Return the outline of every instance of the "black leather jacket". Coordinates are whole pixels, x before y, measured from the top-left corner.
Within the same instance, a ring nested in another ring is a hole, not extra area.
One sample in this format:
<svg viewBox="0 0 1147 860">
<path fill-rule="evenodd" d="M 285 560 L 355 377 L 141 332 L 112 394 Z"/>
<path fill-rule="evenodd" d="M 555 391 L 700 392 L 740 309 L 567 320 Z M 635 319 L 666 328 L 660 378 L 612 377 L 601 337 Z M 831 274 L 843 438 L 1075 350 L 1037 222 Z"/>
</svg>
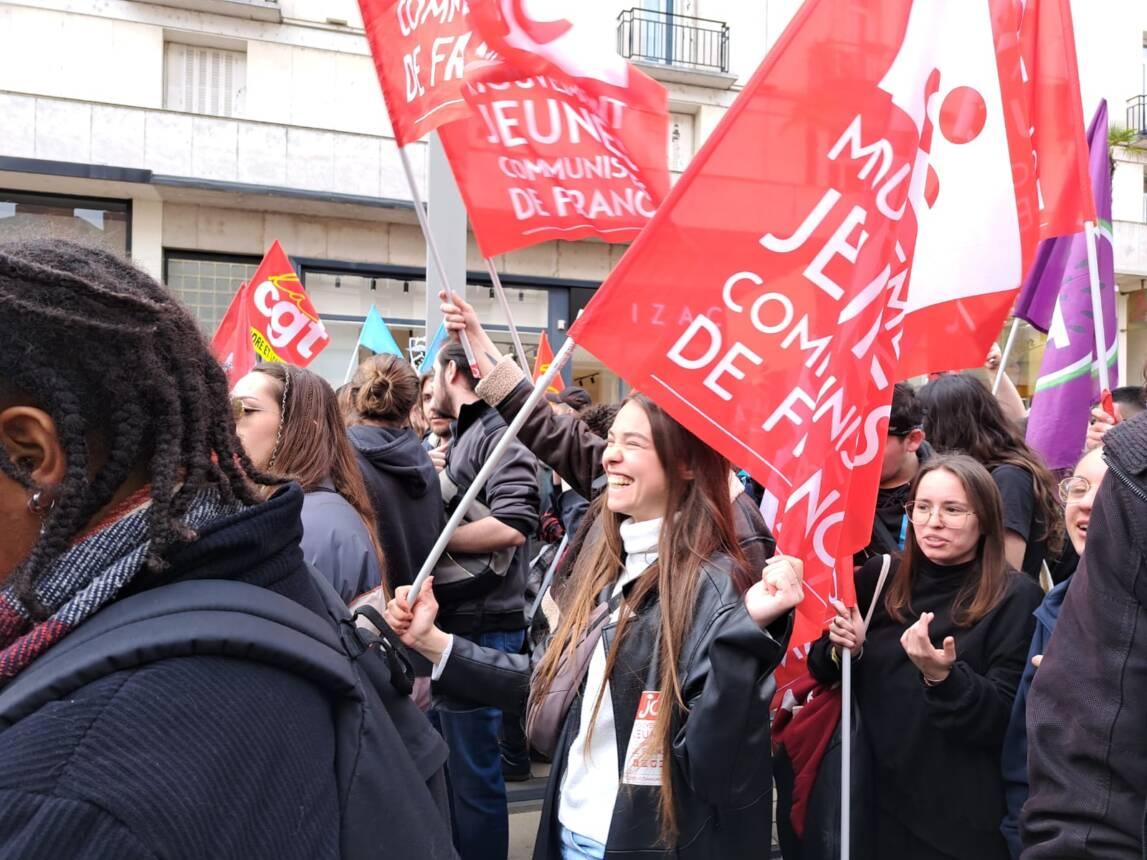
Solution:
<svg viewBox="0 0 1147 860">
<path fill-rule="evenodd" d="M 769 706 L 774 691 L 773 672 L 783 656 L 791 630 L 791 612 L 764 631 L 749 617 L 730 577 L 732 561 L 722 555 L 706 565 L 700 581 L 693 624 L 681 654 L 680 676 L 687 707 L 674 718 L 671 764 L 674 781 L 679 837 L 675 851 L 659 846 L 658 787 L 623 786 L 617 795 L 605 856 L 633 860 L 673 857 L 685 860 L 734 860 L 767 856 L 771 842 L 772 799 Z M 529 687 L 529 658 L 482 648 L 457 636 L 437 686 L 449 694 L 518 712 L 524 708 Z M 649 681 L 660 621 L 659 605 L 653 599 L 632 619 L 610 679 L 620 769 L 633 727 L 639 698 Z M 535 860 L 560 860 L 559 796 L 569 751 L 580 725 L 580 696 L 567 715 L 548 784 L 534 855 Z M 616 627 L 609 625 L 602 634 L 607 648 Z"/>
<path fill-rule="evenodd" d="M 1111 860 L 1147 857 L 1144 841 L 1147 794 L 1147 748 L 1143 742 L 1147 720 L 1147 414 L 1141 414 L 1106 433 L 1104 451 L 1110 469 L 1099 490 L 1089 524 L 1087 544 L 1063 604 L 1059 619 L 1031 688 L 1027 707 L 1030 795 L 1023 811 L 1022 828 L 1025 860 L 1096 858 Z"/>
</svg>

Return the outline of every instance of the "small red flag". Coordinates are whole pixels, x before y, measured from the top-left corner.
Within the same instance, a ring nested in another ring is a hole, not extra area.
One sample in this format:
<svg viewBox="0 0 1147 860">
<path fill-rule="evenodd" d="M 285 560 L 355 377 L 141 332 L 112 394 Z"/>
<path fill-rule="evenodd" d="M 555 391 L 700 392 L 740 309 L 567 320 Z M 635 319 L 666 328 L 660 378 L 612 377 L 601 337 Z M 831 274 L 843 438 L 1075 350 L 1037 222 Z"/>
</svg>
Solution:
<svg viewBox="0 0 1147 860">
<path fill-rule="evenodd" d="M 232 383 L 251 369 L 257 359 L 290 363 L 305 368 L 330 343 L 330 339 L 310 299 L 305 292 L 280 243 L 276 240 L 267 252 L 249 283 L 242 286 L 234 298 L 212 341 L 213 352 L 228 372 L 228 379 Z M 242 341 L 242 332 L 246 332 L 246 349 Z"/>
<path fill-rule="evenodd" d="M 549 370 L 554 358 L 554 354 L 546 332 L 541 333 L 533 373 L 533 381 L 536 381 Z M 546 393 L 557 393 L 564 389 L 564 382 L 560 374 L 556 374 L 551 382 Z"/>
</svg>

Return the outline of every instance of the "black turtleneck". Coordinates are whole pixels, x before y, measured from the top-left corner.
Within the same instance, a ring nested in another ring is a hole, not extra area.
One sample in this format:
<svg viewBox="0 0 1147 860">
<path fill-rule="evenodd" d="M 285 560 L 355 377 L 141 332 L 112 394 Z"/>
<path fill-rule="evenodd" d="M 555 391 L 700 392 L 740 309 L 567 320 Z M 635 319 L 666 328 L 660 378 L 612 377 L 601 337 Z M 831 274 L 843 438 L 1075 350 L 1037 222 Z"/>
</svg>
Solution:
<svg viewBox="0 0 1147 860">
<path fill-rule="evenodd" d="M 1021 573 L 1009 572 L 1007 593 L 995 608 L 971 627 L 958 627 L 951 618 L 956 595 L 977 569 L 977 561 L 945 567 L 923 559 L 917 566 L 912 589 L 911 610 L 902 623 L 890 617 L 881 598 L 874 613 L 861 659 L 853 665 L 855 693 L 876 767 L 880 821 L 878 835 L 880 857 L 1007 859 L 1008 853 L 999 829 L 1004 809 L 1000 756 L 1012 703 L 1023 670 L 1034 627 L 1033 613 L 1043 595 L 1037 585 Z M 928 630 L 936 648 L 950 635 L 956 639 L 957 662 L 946 681 L 928 688 L 900 645 L 901 634 L 925 612 L 936 614 Z M 814 645 L 808 662 L 813 675 L 828 682 L 839 678 L 839 669 L 831 659 L 827 635 Z M 876 556 L 856 573 L 857 600 L 863 614 L 871 602 L 882 560 Z M 884 594 L 900 572 L 894 559 Z"/>
</svg>

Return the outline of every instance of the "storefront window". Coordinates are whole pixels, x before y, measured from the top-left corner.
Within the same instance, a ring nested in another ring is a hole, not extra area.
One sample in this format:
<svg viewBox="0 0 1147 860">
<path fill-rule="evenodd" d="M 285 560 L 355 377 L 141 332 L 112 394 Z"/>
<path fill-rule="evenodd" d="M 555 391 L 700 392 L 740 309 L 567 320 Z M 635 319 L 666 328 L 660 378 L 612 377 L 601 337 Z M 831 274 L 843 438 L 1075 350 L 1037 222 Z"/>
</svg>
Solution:
<svg viewBox="0 0 1147 860">
<path fill-rule="evenodd" d="M 16 241 L 38 239 L 65 239 L 100 248 L 126 256 L 129 250 L 130 203 L 123 201 L 83 198 L 61 195 L 48 195 L 0 190 L 0 241 Z"/>
<path fill-rule="evenodd" d="M 1034 393 L 1047 336 L 1021 319 L 1013 347 L 1007 362 L 1006 372 L 1015 385 L 1022 398 L 1029 404 Z M 1002 350 L 1005 346 L 1013 323 L 1009 320 L 998 341 Z"/>
<path fill-rule="evenodd" d="M 166 284 L 193 312 L 208 337 L 214 334 L 239 286 L 253 276 L 258 264 L 258 258 L 225 257 L 169 252 L 166 261 Z"/>
</svg>

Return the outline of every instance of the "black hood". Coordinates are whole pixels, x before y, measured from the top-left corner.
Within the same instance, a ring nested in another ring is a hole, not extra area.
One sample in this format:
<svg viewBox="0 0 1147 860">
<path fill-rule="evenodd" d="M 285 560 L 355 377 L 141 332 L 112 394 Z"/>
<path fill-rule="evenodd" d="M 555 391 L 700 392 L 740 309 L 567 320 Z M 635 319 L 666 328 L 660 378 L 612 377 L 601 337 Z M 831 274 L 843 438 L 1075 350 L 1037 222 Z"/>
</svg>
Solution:
<svg viewBox="0 0 1147 860">
<path fill-rule="evenodd" d="M 390 475 L 404 487 L 412 498 L 422 498 L 438 481 L 437 474 L 429 456 L 412 430 L 407 428 L 401 430 L 374 426 L 357 425 L 350 428 L 348 432 L 353 445 L 368 462 L 377 469 Z"/>
</svg>

